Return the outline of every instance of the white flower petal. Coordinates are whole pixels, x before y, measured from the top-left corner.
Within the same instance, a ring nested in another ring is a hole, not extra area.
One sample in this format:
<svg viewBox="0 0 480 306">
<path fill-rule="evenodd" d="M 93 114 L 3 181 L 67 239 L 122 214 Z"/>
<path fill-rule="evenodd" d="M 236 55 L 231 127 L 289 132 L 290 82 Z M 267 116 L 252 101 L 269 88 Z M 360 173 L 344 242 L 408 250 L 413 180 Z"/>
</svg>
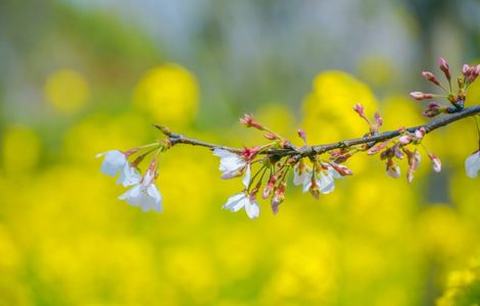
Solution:
<svg viewBox="0 0 480 306">
<path fill-rule="evenodd" d="M 248 200 L 247 198 L 247 202 L 245 204 L 245 209 L 247 216 L 251 219 L 257 218 L 259 216 L 260 210 L 258 205 L 256 201 L 254 200 Z"/>
<path fill-rule="evenodd" d="M 235 153 L 233 153 L 227 150 L 222 149 L 218 148 L 216 148 L 213 150 L 213 154 L 218 157 L 222 158 L 224 157 L 228 157 Z"/>
<path fill-rule="evenodd" d="M 238 176 L 246 165 L 246 161 L 237 154 L 231 152 L 226 150 L 220 149 L 216 149 L 212 152 L 217 156 L 220 157 L 220 162 L 219 169 L 222 173 L 222 178 L 227 179 L 232 178 Z"/>
<path fill-rule="evenodd" d="M 120 200 L 124 200 L 131 205 L 136 206 L 138 206 L 141 201 L 142 195 L 141 189 L 141 185 L 136 185 L 120 196 L 119 197 Z"/>
<path fill-rule="evenodd" d="M 153 183 L 146 188 L 143 201 L 140 204 L 144 212 L 145 211 L 154 210 L 159 212 L 163 210 L 161 204 L 162 198 L 160 193 L 157 188 Z"/>
<path fill-rule="evenodd" d="M 147 187 L 152 184 L 155 179 L 156 172 L 155 171 L 155 170 L 148 169 L 143 179 L 142 184 L 145 187 Z"/>
<path fill-rule="evenodd" d="M 121 184 L 125 187 L 133 185 L 140 183 L 142 177 L 138 170 L 134 167 L 133 168 L 130 164 L 126 163 L 121 172 L 119 177 L 117 181 L 117 184 Z"/>
<path fill-rule="evenodd" d="M 476 178 L 478 175 L 479 170 L 480 172 L 480 151 L 476 152 L 468 157 L 465 161 L 465 168 L 467 176 L 471 178 Z"/>
<path fill-rule="evenodd" d="M 329 175 L 334 179 L 341 179 L 344 177 L 341 174 L 332 167 L 333 168 L 329 168 L 328 171 Z"/>
<path fill-rule="evenodd" d="M 244 177 L 242 180 L 243 185 L 247 188 L 249 187 L 251 176 L 251 168 L 249 164 L 247 164 Z"/>
<path fill-rule="evenodd" d="M 107 175 L 111 176 L 115 176 L 119 172 L 122 170 L 126 163 L 128 163 L 127 159 L 124 153 L 121 152 L 117 150 L 112 150 L 96 156 L 99 157 L 104 156 L 104 160 L 101 166 L 101 172 Z"/>
<path fill-rule="evenodd" d="M 311 176 L 311 171 L 307 169 L 303 169 L 305 170 L 300 174 L 298 170 L 299 169 L 294 169 L 294 177 L 293 181 L 294 185 L 298 186 L 301 185 L 305 185 L 307 180 L 310 180 Z"/>
<path fill-rule="evenodd" d="M 331 193 L 334 189 L 335 187 L 334 182 L 334 178 L 329 174 L 331 173 L 322 171 L 319 176 L 319 178 L 317 181 L 318 186 L 321 193 L 326 194 Z"/>
<path fill-rule="evenodd" d="M 399 166 L 397 165 L 393 165 L 387 169 L 387 175 L 388 175 L 393 178 L 399 178 L 401 174 L 401 171 Z"/>
<path fill-rule="evenodd" d="M 306 178 L 303 184 L 303 191 L 304 193 L 309 191 L 312 186 L 312 176 L 310 176 L 307 180 Z"/>
<path fill-rule="evenodd" d="M 125 200 L 128 203 L 133 206 L 140 206 L 143 211 L 147 211 L 152 210 L 159 211 L 163 210 L 161 205 L 162 199 L 161 195 L 156 186 L 152 184 L 145 186 L 142 184 L 137 184 L 118 198 L 121 200 Z"/>
<path fill-rule="evenodd" d="M 248 200 L 246 194 L 244 193 L 239 193 L 230 197 L 224 205 L 223 208 L 229 210 L 233 212 L 237 212 L 245 206 L 246 200 Z"/>
</svg>

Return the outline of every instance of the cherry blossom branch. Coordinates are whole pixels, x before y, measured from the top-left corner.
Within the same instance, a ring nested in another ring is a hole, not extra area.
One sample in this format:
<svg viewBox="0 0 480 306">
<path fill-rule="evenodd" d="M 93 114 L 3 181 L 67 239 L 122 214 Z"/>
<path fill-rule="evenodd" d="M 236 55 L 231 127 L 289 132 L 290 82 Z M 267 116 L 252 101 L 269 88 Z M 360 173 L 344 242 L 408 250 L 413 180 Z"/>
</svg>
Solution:
<svg viewBox="0 0 480 306">
<path fill-rule="evenodd" d="M 265 154 L 281 157 L 289 156 L 310 157 L 328 152 L 337 149 L 349 148 L 358 145 L 367 144 L 371 146 L 377 143 L 398 137 L 405 131 L 412 133 L 423 128 L 425 133 L 429 133 L 439 128 L 463 119 L 480 113 L 480 105 L 469 107 L 455 113 L 446 115 L 432 120 L 426 124 L 402 129 L 383 132 L 375 135 L 361 137 L 344 140 L 328 144 L 308 145 L 298 148 L 292 146 L 287 144 L 288 148 L 275 149 L 271 149 L 258 153 Z M 210 143 L 170 131 L 167 127 L 155 124 L 154 126 L 158 129 L 167 137 L 169 145 L 173 146 L 180 144 L 184 144 L 209 148 L 211 150 L 220 149 L 240 154 L 244 149 L 240 148 L 232 147 Z"/>
<path fill-rule="evenodd" d="M 349 147 L 362 144 L 373 144 L 397 137 L 402 134 L 402 129 L 398 130 L 384 132 L 377 135 L 361 137 L 324 145 L 318 145 L 306 148 L 304 152 L 302 152 L 303 156 L 307 156 L 325 153 L 334 149 Z M 429 133 L 439 128 L 460 120 L 480 113 L 480 105 L 470 107 L 462 109 L 462 111 L 432 120 L 427 124 L 406 128 L 405 130 L 412 133 L 423 128 L 425 133 Z"/>
<path fill-rule="evenodd" d="M 219 170 L 223 179 L 242 177 L 242 191 L 229 197 L 223 208 L 235 212 L 244 209 L 250 219 L 260 216 L 260 208 L 257 198 L 270 199 L 272 213 L 277 213 L 280 205 L 284 200 L 290 177 L 288 173 L 293 172 L 293 185 L 302 186 L 303 192 L 310 192 L 316 199 L 335 190 L 335 180 L 354 174 L 344 163 L 358 153 L 377 154 L 385 164 L 387 176 L 399 178 L 401 174 L 400 166 L 402 162 L 407 164 L 406 179 L 411 183 L 422 158 L 421 150 L 425 150 L 435 172 L 440 172 L 442 167 L 440 159 L 429 151 L 422 142 L 425 136 L 432 131 L 468 117 L 480 114 L 480 104 L 465 108 L 467 90 L 480 74 L 480 65 L 474 66 L 464 65 L 460 76 L 453 80 L 447 62 L 441 58 L 438 65 L 449 85 L 443 85 L 432 72 L 423 71 L 422 76 L 428 81 L 439 87 L 445 94 L 441 95 L 416 91 L 409 93 L 417 102 L 434 98 L 443 97 L 448 104 L 430 101 L 422 114 L 429 118 L 437 117 L 426 124 L 384 132 L 379 131 L 383 125 L 383 119 L 377 111 L 371 120 L 366 115 L 364 108 L 360 103 L 354 105 L 353 110 L 368 125 L 368 132 L 362 137 L 343 140 L 328 144 L 308 145 L 306 133 L 300 128 L 297 132 L 304 145 L 300 147 L 295 146 L 288 140 L 260 123 L 251 115 L 246 114 L 239 120 L 245 127 L 256 129 L 268 140 L 265 144 L 251 147 L 238 148 L 206 142 L 170 131 L 166 126 L 154 125 L 166 137 L 156 142 L 122 151 L 114 150 L 101 154 L 104 158 L 101 171 L 110 176 L 118 177 L 117 182 L 125 187 L 134 186 L 118 198 L 134 206 L 139 206 L 144 210 L 162 210 L 162 197 L 155 183 L 158 173 L 158 160 L 161 153 L 181 144 L 209 148 L 220 160 Z M 474 178 L 480 171 L 480 146 L 478 151 L 474 153 L 465 160 L 465 168 L 468 176 Z M 144 175 L 141 175 L 139 165 L 150 155 L 149 165 Z M 456 81 L 457 85 L 454 92 L 451 81 Z M 476 123 L 480 139 L 480 129 Z"/>
</svg>

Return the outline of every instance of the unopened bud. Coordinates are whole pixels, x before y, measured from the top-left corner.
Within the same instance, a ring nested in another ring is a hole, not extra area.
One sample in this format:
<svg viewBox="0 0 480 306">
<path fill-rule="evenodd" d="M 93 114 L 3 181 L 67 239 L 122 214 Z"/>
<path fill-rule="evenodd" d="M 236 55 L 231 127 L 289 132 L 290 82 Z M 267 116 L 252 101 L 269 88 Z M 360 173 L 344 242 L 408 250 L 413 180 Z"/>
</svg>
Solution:
<svg viewBox="0 0 480 306">
<path fill-rule="evenodd" d="M 374 115 L 375 121 L 377 125 L 378 128 L 382 126 L 384 121 L 383 120 L 383 119 L 380 114 L 381 113 L 376 112 Z"/>
<path fill-rule="evenodd" d="M 469 69 L 471 70 L 469 80 L 470 83 L 473 83 L 477 78 L 480 74 L 480 70 L 479 66 L 473 66 Z"/>
<path fill-rule="evenodd" d="M 417 170 L 421 160 L 421 156 L 418 150 L 413 151 L 413 152 L 407 149 L 404 150 L 408 157 L 408 167 L 409 165 L 407 172 L 407 180 L 410 184 L 413 180 L 415 171 Z"/>
<path fill-rule="evenodd" d="M 433 83 L 438 86 L 441 86 L 438 80 L 435 75 L 431 72 L 427 71 L 423 71 L 422 74 L 423 77 L 427 80 Z"/>
<path fill-rule="evenodd" d="M 429 118 L 435 117 L 444 111 L 444 107 L 443 109 L 439 104 L 435 102 L 430 102 L 423 112 L 423 115 Z"/>
<path fill-rule="evenodd" d="M 414 133 L 416 138 L 418 139 L 422 139 L 426 134 L 426 129 L 423 127 L 420 128 L 414 131 L 416 132 Z"/>
<path fill-rule="evenodd" d="M 432 162 L 432 166 L 434 171 L 438 173 L 441 172 L 442 167 L 441 160 L 435 155 L 430 153 L 428 155 Z"/>
<path fill-rule="evenodd" d="M 433 95 L 429 93 L 425 93 L 418 91 L 412 91 L 414 92 L 410 92 L 410 96 L 414 99 L 418 101 L 429 99 L 433 98 Z"/>
<path fill-rule="evenodd" d="M 404 136 L 400 136 L 398 140 L 399 140 L 399 142 L 403 145 L 409 144 L 412 140 L 412 136 L 410 135 L 402 135 Z"/>
<path fill-rule="evenodd" d="M 378 143 L 369 149 L 367 152 L 368 155 L 373 155 L 379 152 L 385 148 L 387 146 L 388 142 L 389 141 L 385 141 L 385 142 Z"/>
<path fill-rule="evenodd" d="M 273 140 L 272 141 L 277 139 L 277 136 L 274 134 L 270 132 L 268 132 L 264 134 L 264 137 L 269 140 Z"/>
<path fill-rule="evenodd" d="M 342 176 L 352 175 L 353 174 L 352 170 L 347 167 L 344 165 L 338 164 L 334 162 L 330 163 L 330 164 L 336 172 Z"/>
<path fill-rule="evenodd" d="M 257 122 L 251 114 L 244 114 L 244 116 L 240 119 L 240 123 L 246 126 L 247 127 L 251 127 L 259 129 L 263 129 L 263 128 L 260 123 Z"/>
<path fill-rule="evenodd" d="M 388 175 L 393 178 L 397 178 L 400 177 L 401 173 L 400 168 L 392 159 L 388 159 L 387 164 L 387 168 L 386 170 Z"/>
<path fill-rule="evenodd" d="M 277 180 L 276 176 L 274 175 L 272 175 L 269 180 L 263 191 L 262 196 L 263 199 L 267 199 L 271 194 L 274 188 L 275 184 Z"/>
<path fill-rule="evenodd" d="M 365 116 L 364 109 L 363 105 L 359 103 L 356 103 L 353 108 L 353 109 L 359 116 L 363 117 Z"/>
<path fill-rule="evenodd" d="M 465 63 L 462 69 L 462 73 L 464 76 L 465 82 L 468 84 L 474 82 L 479 75 L 480 73 L 480 71 L 477 66 L 470 66 L 466 64 Z"/>
<path fill-rule="evenodd" d="M 451 76 L 448 63 L 444 58 L 440 57 L 438 61 L 439 67 L 440 69 L 444 74 L 448 81 L 449 80 L 450 82 Z"/>
<path fill-rule="evenodd" d="M 304 130 L 302 129 L 297 129 L 297 133 L 300 138 L 305 142 L 303 143 L 307 143 L 306 136 L 306 134 Z"/>
<path fill-rule="evenodd" d="M 279 205 L 284 201 L 285 197 L 286 183 L 284 182 L 282 182 L 276 189 L 273 196 L 271 204 L 272 210 L 274 214 L 277 214 L 279 209 Z"/>
<path fill-rule="evenodd" d="M 392 150 L 395 157 L 399 159 L 403 159 L 404 155 L 399 145 L 396 145 L 392 147 Z"/>
</svg>

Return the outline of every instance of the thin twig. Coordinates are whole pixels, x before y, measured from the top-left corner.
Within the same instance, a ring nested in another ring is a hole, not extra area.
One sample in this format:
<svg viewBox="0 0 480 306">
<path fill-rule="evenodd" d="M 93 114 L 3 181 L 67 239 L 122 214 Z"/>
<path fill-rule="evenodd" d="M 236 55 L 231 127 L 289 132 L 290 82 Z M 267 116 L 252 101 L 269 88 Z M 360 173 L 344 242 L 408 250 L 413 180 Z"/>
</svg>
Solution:
<svg viewBox="0 0 480 306">
<path fill-rule="evenodd" d="M 347 148 L 358 145 L 365 144 L 373 145 L 380 142 L 400 136 L 402 132 L 402 129 L 385 132 L 375 135 L 349 139 L 328 144 L 306 146 L 299 148 L 292 147 L 283 149 L 272 149 L 261 152 L 262 154 L 273 155 L 281 157 L 287 156 L 310 157 L 328 152 L 336 149 Z M 426 124 L 403 129 L 412 133 L 421 128 L 423 128 L 429 133 L 439 128 L 460 120 L 480 113 L 480 105 L 470 107 L 466 108 L 461 111 L 432 120 Z M 212 150 L 217 148 L 227 150 L 236 153 L 240 153 L 244 149 L 209 143 L 172 132 L 166 127 L 154 124 L 154 127 L 158 128 L 168 139 L 169 143 L 173 146 L 179 144 L 185 144 L 206 147 Z"/>
</svg>

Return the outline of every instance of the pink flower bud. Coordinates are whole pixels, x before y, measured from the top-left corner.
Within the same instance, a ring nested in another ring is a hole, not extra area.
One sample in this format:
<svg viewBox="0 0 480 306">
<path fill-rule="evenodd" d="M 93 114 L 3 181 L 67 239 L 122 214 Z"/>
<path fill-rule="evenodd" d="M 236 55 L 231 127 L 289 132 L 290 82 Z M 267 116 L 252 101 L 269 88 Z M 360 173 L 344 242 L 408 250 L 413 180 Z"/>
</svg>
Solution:
<svg viewBox="0 0 480 306">
<path fill-rule="evenodd" d="M 247 127 L 253 127 L 259 129 L 263 129 L 263 127 L 254 119 L 253 115 L 249 114 L 244 114 L 244 116 L 240 119 L 240 123 L 246 126 Z"/>
<path fill-rule="evenodd" d="M 469 69 L 471 70 L 469 80 L 470 83 L 473 83 L 477 78 L 480 74 L 480 70 L 479 66 L 473 66 Z"/>
<path fill-rule="evenodd" d="M 462 69 L 462 72 L 464 76 L 466 84 L 467 83 L 471 83 L 475 81 L 478 76 L 479 76 L 480 72 L 477 68 L 477 66 L 470 66 L 466 64 L 465 63 Z"/>
<path fill-rule="evenodd" d="M 392 147 L 392 148 L 394 156 L 399 159 L 403 159 L 404 155 L 398 144 L 397 144 Z"/>
<path fill-rule="evenodd" d="M 387 145 L 389 141 L 385 141 L 385 142 L 378 143 L 369 149 L 367 152 L 368 155 L 373 155 L 379 152 L 384 149 Z"/>
<path fill-rule="evenodd" d="M 414 178 L 414 172 L 410 167 L 407 171 L 407 179 L 408 183 L 412 183 Z"/>
<path fill-rule="evenodd" d="M 413 91 L 415 92 L 410 92 L 410 96 L 414 99 L 418 101 L 425 100 L 425 99 L 429 99 L 433 98 L 433 95 L 429 93 L 425 93 L 418 91 Z"/>
<path fill-rule="evenodd" d="M 444 74 L 448 81 L 449 80 L 450 82 L 451 76 L 448 63 L 444 58 L 440 57 L 438 61 L 439 67 L 440 69 Z"/>
<path fill-rule="evenodd" d="M 427 80 L 435 84 L 436 85 L 440 86 L 440 84 L 438 80 L 435 75 L 431 72 L 427 71 L 423 71 L 422 74 L 423 77 Z"/>
<path fill-rule="evenodd" d="M 338 164 L 333 162 L 329 164 L 331 165 L 330 166 L 342 176 L 352 175 L 353 174 L 352 170 L 347 167 L 344 165 Z"/>
<path fill-rule="evenodd" d="M 375 121 L 377 125 L 378 128 L 382 126 L 384 121 L 383 120 L 383 119 L 380 114 L 381 113 L 376 112 L 374 115 Z"/>
<path fill-rule="evenodd" d="M 437 103 L 435 102 L 430 102 L 426 108 L 423 112 L 423 115 L 430 118 L 434 117 L 438 115 L 443 112 L 444 109 Z"/>
<path fill-rule="evenodd" d="M 297 133 L 298 135 L 304 142 L 304 143 L 308 142 L 306 140 L 306 134 L 304 130 L 302 129 L 297 129 Z"/>
<path fill-rule="evenodd" d="M 320 195 L 320 190 L 316 180 L 314 176 L 312 175 L 310 182 L 310 186 L 309 186 L 308 190 L 312 195 L 314 198 L 318 199 Z"/>
<path fill-rule="evenodd" d="M 272 175 L 269 180 L 266 186 L 263 191 L 262 196 L 263 199 L 267 199 L 271 194 L 274 188 L 275 184 L 277 180 L 277 179 L 275 175 Z"/>
<path fill-rule="evenodd" d="M 413 152 L 407 149 L 405 149 L 405 151 L 408 157 L 408 163 L 409 167 L 407 171 L 407 180 L 410 184 L 413 180 L 415 171 L 418 169 L 419 163 L 420 165 L 421 156 L 418 150 L 413 151 Z"/>
<path fill-rule="evenodd" d="M 401 173 L 400 168 L 392 159 L 388 159 L 387 162 L 387 173 L 390 177 L 395 178 L 396 178 L 400 177 Z"/>
<path fill-rule="evenodd" d="M 423 127 L 420 128 L 415 131 L 415 136 L 417 139 L 421 139 L 425 136 L 426 132 L 425 128 Z"/>
<path fill-rule="evenodd" d="M 438 173 L 441 172 L 442 167 L 441 162 L 441 160 L 435 155 L 430 153 L 428 155 L 432 162 L 433 170 Z"/>
<path fill-rule="evenodd" d="M 359 103 L 356 103 L 353 108 L 353 109 L 359 116 L 363 117 L 365 116 L 364 109 L 363 105 Z"/>
<path fill-rule="evenodd" d="M 272 210 L 274 214 L 277 214 L 279 209 L 279 205 L 284 201 L 285 197 L 286 183 L 284 182 L 282 182 L 275 191 L 272 200 L 271 204 Z"/>
<path fill-rule="evenodd" d="M 276 140 L 277 138 L 278 137 L 274 134 L 270 132 L 268 132 L 264 134 L 264 137 L 269 140 Z"/>
<path fill-rule="evenodd" d="M 409 144 L 412 140 L 412 136 L 410 135 L 404 135 L 399 137 L 399 142 L 404 145 Z"/>
</svg>

